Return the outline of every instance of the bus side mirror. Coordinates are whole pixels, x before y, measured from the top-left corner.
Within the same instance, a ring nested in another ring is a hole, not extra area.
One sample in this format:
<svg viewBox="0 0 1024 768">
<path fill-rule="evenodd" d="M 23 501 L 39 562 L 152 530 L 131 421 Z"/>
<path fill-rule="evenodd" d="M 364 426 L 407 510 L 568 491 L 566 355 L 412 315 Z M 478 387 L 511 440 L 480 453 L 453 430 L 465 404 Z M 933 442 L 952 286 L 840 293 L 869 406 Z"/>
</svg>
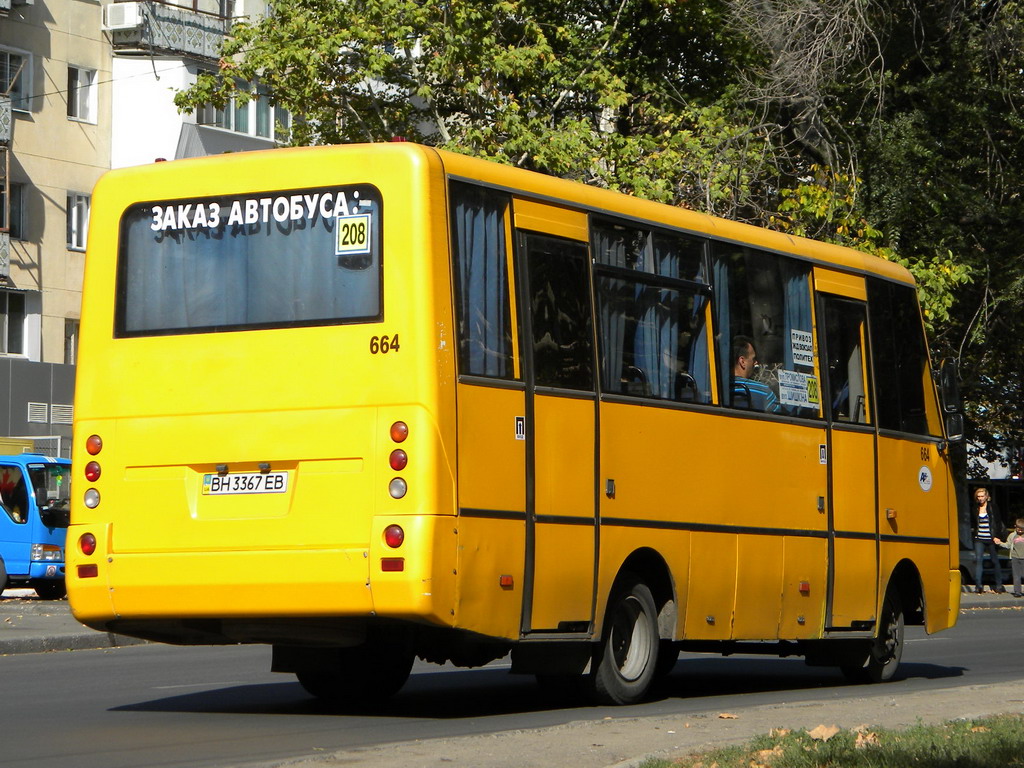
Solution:
<svg viewBox="0 0 1024 768">
<path fill-rule="evenodd" d="M 957 365 L 953 358 L 945 358 L 940 365 L 940 387 L 943 409 L 948 414 L 961 412 L 961 407 L 959 388 L 959 381 Z"/>
<path fill-rule="evenodd" d="M 958 371 L 956 361 L 948 357 L 941 362 L 939 378 L 942 407 L 945 414 L 945 428 L 947 440 L 951 442 L 958 442 L 964 440 L 965 422 L 961 409 Z"/>
<path fill-rule="evenodd" d="M 947 440 L 951 442 L 959 442 L 964 439 L 965 425 L 964 417 L 962 413 L 950 413 L 946 415 L 945 423 Z"/>
</svg>

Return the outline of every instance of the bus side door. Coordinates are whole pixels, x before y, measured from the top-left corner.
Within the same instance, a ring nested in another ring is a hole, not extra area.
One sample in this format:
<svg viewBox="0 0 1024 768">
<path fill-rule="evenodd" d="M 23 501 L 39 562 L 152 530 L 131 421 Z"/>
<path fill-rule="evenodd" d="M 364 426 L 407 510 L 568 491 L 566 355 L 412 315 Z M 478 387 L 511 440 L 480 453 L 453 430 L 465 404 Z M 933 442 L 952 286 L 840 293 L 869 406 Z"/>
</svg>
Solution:
<svg viewBox="0 0 1024 768">
<path fill-rule="evenodd" d="M 517 252 L 526 390 L 527 510 L 526 569 L 528 582 L 523 613 L 523 633 L 578 633 L 588 635 L 592 631 L 597 537 L 595 480 L 596 474 L 596 413 L 594 333 L 585 214 L 518 199 L 513 202 L 518 233 Z"/>
<path fill-rule="evenodd" d="M 829 546 L 829 585 L 826 612 L 826 627 L 840 629 L 868 629 L 874 621 L 877 601 L 878 567 L 878 537 L 876 507 L 876 441 L 868 374 L 866 294 L 863 278 L 831 273 L 816 268 L 815 279 L 819 290 L 842 291 L 842 295 L 819 294 L 818 314 L 821 343 L 825 412 L 828 423 L 829 504 L 828 509 Z"/>
</svg>

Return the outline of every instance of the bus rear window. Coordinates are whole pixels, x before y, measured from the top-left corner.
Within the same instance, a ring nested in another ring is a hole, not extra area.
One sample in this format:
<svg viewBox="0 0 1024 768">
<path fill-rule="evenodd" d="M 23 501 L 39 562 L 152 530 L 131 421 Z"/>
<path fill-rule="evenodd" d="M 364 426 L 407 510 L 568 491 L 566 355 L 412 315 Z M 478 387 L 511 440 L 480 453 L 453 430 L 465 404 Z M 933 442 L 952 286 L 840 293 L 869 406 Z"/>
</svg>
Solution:
<svg viewBox="0 0 1024 768">
<path fill-rule="evenodd" d="M 150 202 L 132 206 L 121 216 L 116 336 L 159 335 L 380 321 L 382 317 L 381 201 L 379 191 L 369 184 Z"/>
</svg>

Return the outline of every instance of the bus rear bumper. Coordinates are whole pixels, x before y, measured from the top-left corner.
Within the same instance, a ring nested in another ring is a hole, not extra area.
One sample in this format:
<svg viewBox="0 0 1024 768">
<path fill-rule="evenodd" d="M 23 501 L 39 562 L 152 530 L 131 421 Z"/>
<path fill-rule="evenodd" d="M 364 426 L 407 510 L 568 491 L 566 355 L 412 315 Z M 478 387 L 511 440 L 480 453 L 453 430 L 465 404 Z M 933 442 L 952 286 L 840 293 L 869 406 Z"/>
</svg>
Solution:
<svg viewBox="0 0 1024 768">
<path fill-rule="evenodd" d="M 375 608 L 367 548 L 341 548 L 310 551 L 187 552 L 115 554 L 98 562 L 73 563 L 68 575 L 69 597 L 73 613 L 79 621 L 96 629 L 182 644 L 297 641 L 344 644 L 356 641 L 368 621 L 383 615 Z M 399 618 L 436 624 L 436 607 L 422 588 L 422 574 L 408 574 L 415 579 L 419 600 L 404 602 L 407 614 Z M 390 590 L 407 591 L 393 583 Z"/>
</svg>

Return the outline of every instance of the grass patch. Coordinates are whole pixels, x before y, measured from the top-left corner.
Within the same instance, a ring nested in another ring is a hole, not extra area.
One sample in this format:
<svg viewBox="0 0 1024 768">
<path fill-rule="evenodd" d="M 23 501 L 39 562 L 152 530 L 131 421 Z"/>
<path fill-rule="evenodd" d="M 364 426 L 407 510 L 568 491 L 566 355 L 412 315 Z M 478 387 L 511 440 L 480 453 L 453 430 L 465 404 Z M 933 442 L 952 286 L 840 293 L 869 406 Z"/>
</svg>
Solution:
<svg viewBox="0 0 1024 768">
<path fill-rule="evenodd" d="M 979 720 L 960 720 L 933 726 L 919 725 L 896 731 L 865 726 L 850 730 L 821 726 L 810 731 L 778 729 L 745 744 L 674 760 L 648 759 L 640 768 L 999 768 L 1024 765 L 1024 715 L 1003 715 Z"/>
</svg>

